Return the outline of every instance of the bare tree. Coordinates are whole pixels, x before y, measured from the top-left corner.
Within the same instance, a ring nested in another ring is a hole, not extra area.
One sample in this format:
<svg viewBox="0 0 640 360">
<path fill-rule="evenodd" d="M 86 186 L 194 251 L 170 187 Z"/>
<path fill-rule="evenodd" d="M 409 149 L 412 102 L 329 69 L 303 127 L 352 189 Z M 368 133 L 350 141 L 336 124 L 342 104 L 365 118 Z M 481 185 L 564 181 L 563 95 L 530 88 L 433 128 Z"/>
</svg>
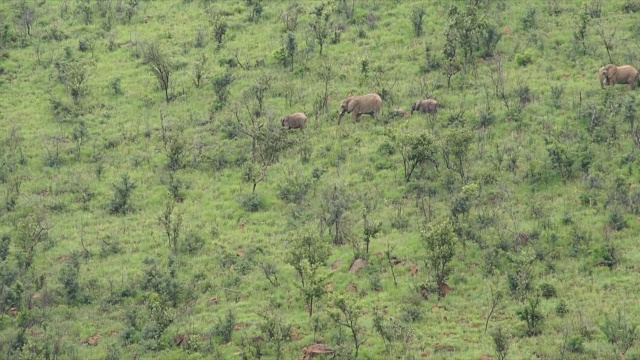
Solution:
<svg viewBox="0 0 640 360">
<path fill-rule="evenodd" d="M 602 22 L 598 22 L 596 28 L 595 26 L 595 31 L 598 36 L 601 40 L 604 46 L 607 53 L 609 59 L 609 63 L 613 64 L 614 63 L 611 53 L 613 51 L 615 43 L 616 30 L 615 29 L 608 31 L 603 26 Z"/>
<path fill-rule="evenodd" d="M 16 4 L 16 19 L 18 23 L 23 29 L 26 36 L 31 36 L 32 27 L 34 23 L 36 17 L 36 13 L 35 9 L 30 7 L 27 1 L 22 1 Z"/>
<path fill-rule="evenodd" d="M 505 88 L 506 77 L 505 76 L 502 64 L 502 58 L 500 55 L 496 55 L 491 61 L 493 65 L 489 65 L 489 74 L 491 78 L 494 88 L 495 96 L 503 101 L 507 110 L 510 110 L 508 99 Z"/>
</svg>

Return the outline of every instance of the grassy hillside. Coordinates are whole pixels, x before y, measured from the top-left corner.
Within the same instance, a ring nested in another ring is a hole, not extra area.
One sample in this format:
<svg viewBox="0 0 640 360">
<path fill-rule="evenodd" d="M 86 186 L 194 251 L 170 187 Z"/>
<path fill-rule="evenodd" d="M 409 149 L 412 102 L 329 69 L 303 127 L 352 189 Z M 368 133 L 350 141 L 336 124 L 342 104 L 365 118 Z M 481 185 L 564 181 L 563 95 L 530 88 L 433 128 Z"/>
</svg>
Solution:
<svg viewBox="0 0 640 360">
<path fill-rule="evenodd" d="M 638 93 L 622 84 L 600 89 L 597 70 L 609 63 L 640 66 L 640 2 L 633 0 L 497 1 L 332 0 L 328 1 L 192 0 L 37 0 L 0 3 L 0 351 L 9 359 L 205 359 L 301 358 L 309 344 L 325 344 L 339 358 L 547 359 L 638 358 L 639 288 L 637 243 L 640 217 Z M 340 102 L 349 94 L 378 93 L 383 99 L 382 114 L 353 123 L 349 113 L 337 124 Z M 416 101 L 430 96 L 440 102 L 439 114 L 400 115 L 394 109 L 409 111 Z M 309 118 L 305 130 L 281 130 L 281 117 L 303 111 Z"/>
</svg>

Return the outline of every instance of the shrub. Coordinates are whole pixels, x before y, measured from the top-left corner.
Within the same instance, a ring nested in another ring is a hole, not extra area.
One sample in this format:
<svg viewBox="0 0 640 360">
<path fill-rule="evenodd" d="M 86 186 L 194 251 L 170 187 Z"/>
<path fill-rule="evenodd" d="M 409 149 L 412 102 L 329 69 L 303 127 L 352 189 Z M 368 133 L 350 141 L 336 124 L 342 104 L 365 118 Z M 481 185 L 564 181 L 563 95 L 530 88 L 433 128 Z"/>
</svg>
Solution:
<svg viewBox="0 0 640 360">
<path fill-rule="evenodd" d="M 541 326 L 543 322 L 544 317 L 539 308 L 540 304 L 540 298 L 537 294 L 527 299 L 525 306 L 521 309 L 517 310 L 517 314 L 521 321 L 525 321 L 526 325 L 526 336 L 535 336 L 541 334 Z"/>
<path fill-rule="evenodd" d="M 503 331 L 501 327 L 499 327 L 491 333 L 491 337 L 492 337 L 496 354 L 498 360 L 503 360 L 507 359 L 508 351 L 510 347 L 510 342 L 509 335 Z"/>
<path fill-rule="evenodd" d="M 423 31 L 423 27 L 424 17 L 426 13 L 425 9 L 421 7 L 419 8 L 415 8 L 412 10 L 411 21 L 412 22 L 415 36 L 419 37 L 422 35 Z"/>
<path fill-rule="evenodd" d="M 109 205 L 109 210 L 111 214 L 126 214 L 132 211 L 133 209 L 130 202 L 130 198 L 133 191 L 136 187 L 135 183 L 131 182 L 129 178 L 129 174 L 124 173 L 121 178 L 121 183 L 113 186 L 114 192 L 113 198 Z"/>
<path fill-rule="evenodd" d="M 635 0 L 625 0 L 625 1 L 622 6 L 622 10 L 626 13 L 635 13 L 640 11 L 640 2 Z"/>
<path fill-rule="evenodd" d="M 531 30 L 536 28 L 537 24 L 536 23 L 537 12 L 535 8 L 529 8 L 526 13 L 525 15 L 521 20 L 522 25 L 524 30 L 527 31 Z"/>
<path fill-rule="evenodd" d="M 239 200 L 241 206 L 245 211 L 254 212 L 260 211 L 264 207 L 264 203 L 262 199 L 257 193 L 252 193 L 247 195 L 241 196 Z"/>
<path fill-rule="evenodd" d="M 219 318 L 212 331 L 212 335 L 220 338 L 222 343 L 228 343 L 231 341 L 235 325 L 236 325 L 236 315 L 233 311 L 229 310 L 224 318 Z"/>
<path fill-rule="evenodd" d="M 583 346 L 584 339 L 579 335 L 575 335 L 568 338 L 568 339 L 564 345 L 565 350 L 572 353 L 583 353 L 584 351 L 584 344 Z"/>
<path fill-rule="evenodd" d="M 190 232 L 185 235 L 184 241 L 185 245 L 184 247 L 187 253 L 192 254 L 197 253 L 201 249 L 202 249 L 205 243 L 204 237 L 199 234 L 195 232 Z"/>
<path fill-rule="evenodd" d="M 515 61 L 518 66 L 524 67 L 528 65 L 533 63 L 534 51 L 531 49 L 527 49 L 523 53 L 519 53 L 515 55 Z"/>
<path fill-rule="evenodd" d="M 619 231 L 623 230 L 628 227 L 628 225 L 627 221 L 624 217 L 618 210 L 615 210 L 610 214 L 608 223 L 614 230 Z"/>
<path fill-rule="evenodd" d="M 569 314 L 569 308 L 567 304 L 564 300 L 560 300 L 558 304 L 557 304 L 555 308 L 555 313 L 560 317 L 564 317 L 568 312 Z"/>
<path fill-rule="evenodd" d="M 554 297 L 557 295 L 555 287 L 552 284 L 544 283 L 540 285 L 540 287 L 541 293 L 544 298 L 547 299 Z"/>
</svg>

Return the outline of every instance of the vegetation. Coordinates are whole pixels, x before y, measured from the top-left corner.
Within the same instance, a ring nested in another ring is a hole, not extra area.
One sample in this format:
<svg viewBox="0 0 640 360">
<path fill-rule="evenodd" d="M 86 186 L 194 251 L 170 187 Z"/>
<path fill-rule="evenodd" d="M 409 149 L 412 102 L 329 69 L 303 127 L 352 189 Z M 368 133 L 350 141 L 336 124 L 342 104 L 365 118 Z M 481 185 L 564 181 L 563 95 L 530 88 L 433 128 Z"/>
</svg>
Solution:
<svg viewBox="0 0 640 360">
<path fill-rule="evenodd" d="M 322 353 L 337 359 L 498 358 L 638 359 L 638 235 L 640 228 L 640 122 L 636 119 L 640 96 L 624 84 L 601 89 L 597 69 L 609 63 L 640 67 L 639 0 L 504 1 L 276 0 L 96 0 L 0 1 L 0 353 L 11 359 L 290 359 Z M 384 101 L 382 115 L 338 124 L 338 106 L 347 94 L 378 93 Z M 301 111 L 309 117 L 305 129 L 282 130 L 281 117 Z M 438 114 L 409 113 L 412 103 L 430 97 L 439 103 Z"/>
</svg>

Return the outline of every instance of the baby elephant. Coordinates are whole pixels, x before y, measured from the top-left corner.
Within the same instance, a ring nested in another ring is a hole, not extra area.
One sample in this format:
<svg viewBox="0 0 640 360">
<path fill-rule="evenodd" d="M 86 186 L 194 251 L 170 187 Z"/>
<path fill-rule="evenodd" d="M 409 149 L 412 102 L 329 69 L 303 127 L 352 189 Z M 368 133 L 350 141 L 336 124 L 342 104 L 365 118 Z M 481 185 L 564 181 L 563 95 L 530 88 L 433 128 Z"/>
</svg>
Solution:
<svg viewBox="0 0 640 360">
<path fill-rule="evenodd" d="M 420 111 L 424 113 L 435 114 L 437 114 L 438 110 L 438 105 L 439 105 L 437 101 L 433 99 L 423 99 L 425 100 L 420 100 L 413 105 L 411 109 L 411 113 L 413 116 L 414 111 Z"/>
<path fill-rule="evenodd" d="M 307 117 L 304 113 L 300 112 L 294 114 L 283 117 L 281 121 L 283 127 L 290 129 L 304 129 L 307 121 Z"/>
</svg>

